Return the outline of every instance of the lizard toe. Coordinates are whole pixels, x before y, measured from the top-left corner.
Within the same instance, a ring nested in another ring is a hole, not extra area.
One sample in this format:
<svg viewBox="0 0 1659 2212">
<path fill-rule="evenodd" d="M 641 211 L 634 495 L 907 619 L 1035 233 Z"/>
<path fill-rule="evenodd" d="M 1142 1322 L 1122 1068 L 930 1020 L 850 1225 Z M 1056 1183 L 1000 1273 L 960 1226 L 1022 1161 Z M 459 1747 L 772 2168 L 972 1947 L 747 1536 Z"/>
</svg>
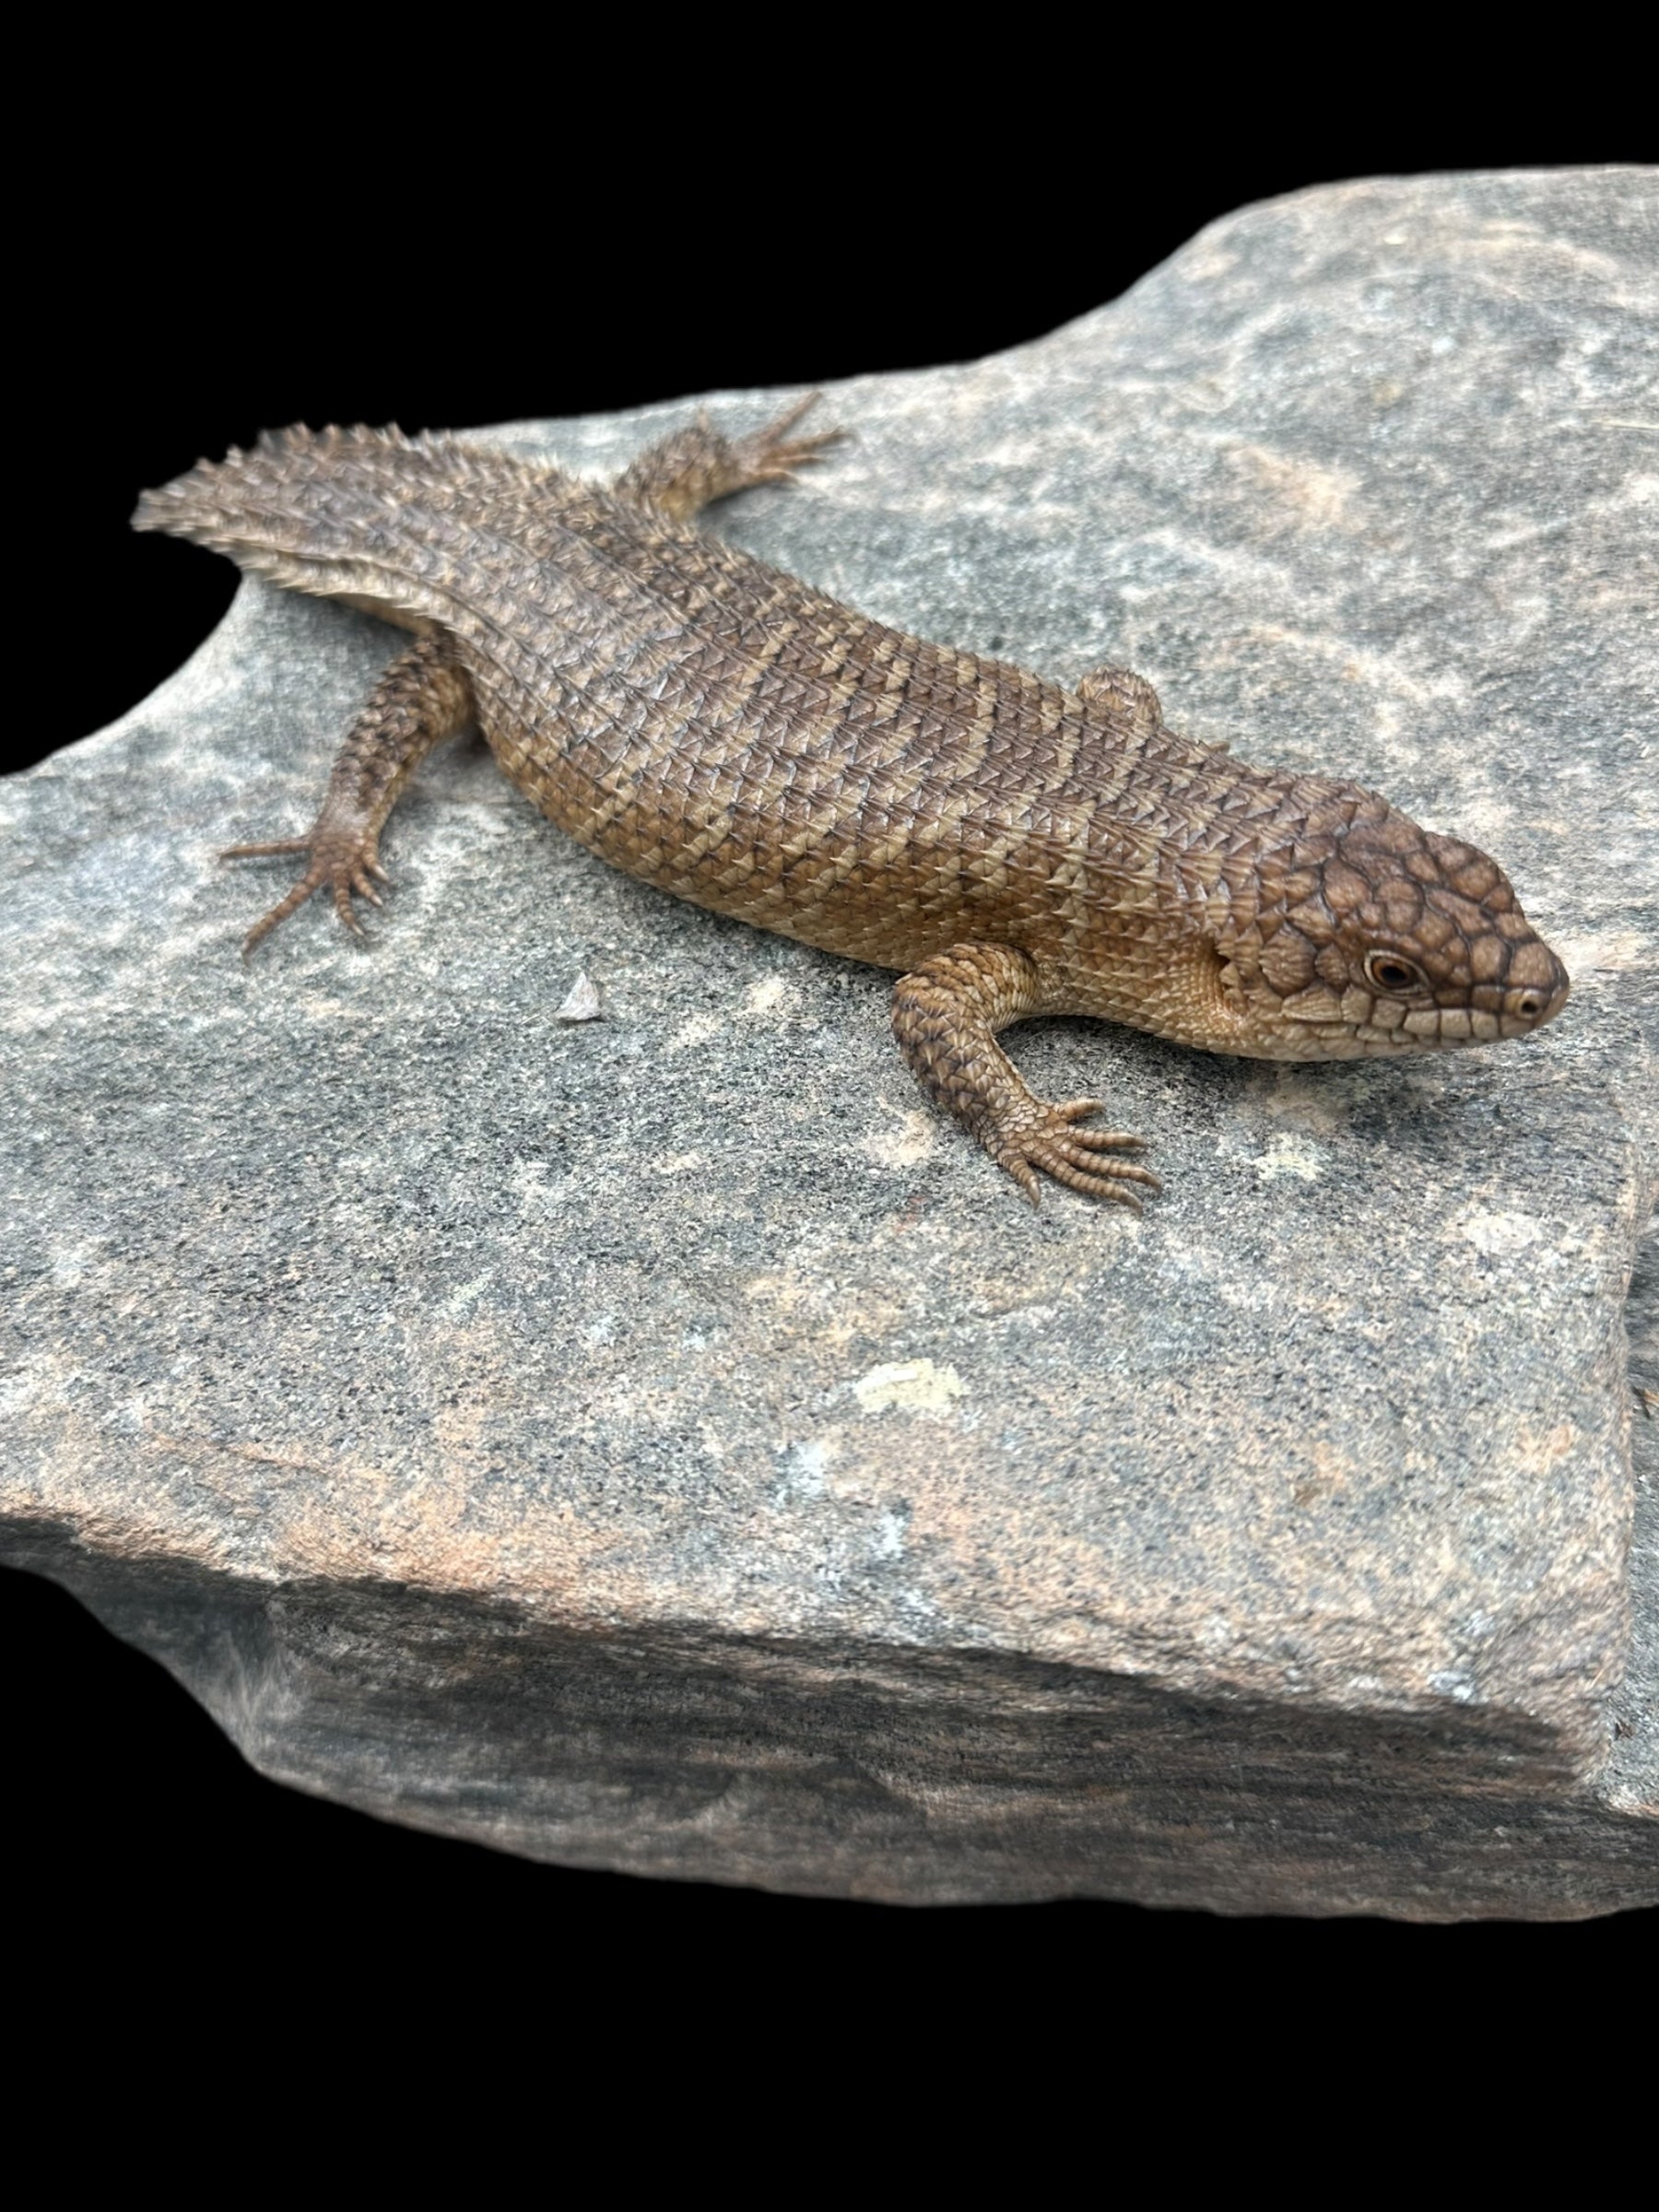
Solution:
<svg viewBox="0 0 1659 2212">
<path fill-rule="evenodd" d="M 1147 1140 L 1130 1132 L 1070 1128 L 1067 1132 L 1067 1141 L 1095 1149 L 1119 1151 L 1140 1151 L 1147 1149 Z M 1066 1101 L 1051 1109 L 1053 1120 L 1071 1124 L 1102 1109 L 1102 1101 L 1091 1097 Z"/>
<path fill-rule="evenodd" d="M 245 959 L 261 942 L 319 891 L 327 888 L 340 924 L 361 939 L 365 934 L 352 900 L 359 895 L 380 908 L 384 902 L 374 885 L 391 880 L 380 865 L 373 837 L 354 825 L 347 828 L 329 822 L 324 816 L 306 838 L 229 848 L 220 857 L 251 858 L 303 853 L 310 858 L 305 872 L 278 902 L 261 917 L 243 940 L 242 954 Z"/>
<path fill-rule="evenodd" d="M 314 864 L 277 903 L 266 912 L 247 933 L 241 945 L 241 956 L 245 961 L 262 941 L 300 907 L 321 888 L 324 880 L 323 871 Z"/>
<path fill-rule="evenodd" d="M 1042 1124 L 1020 1131 L 997 1150 L 998 1164 L 1014 1176 L 1035 1203 L 1039 1189 L 1038 1171 L 1083 1194 L 1125 1205 L 1139 1212 L 1141 1203 L 1134 1185 L 1154 1192 L 1162 1191 L 1162 1182 L 1149 1168 L 1112 1156 L 1125 1147 L 1140 1147 L 1142 1140 L 1116 1132 L 1097 1132 L 1075 1128 L 1065 1120 L 1064 1108 Z"/>
<path fill-rule="evenodd" d="M 829 448 L 844 441 L 847 433 L 836 428 L 795 438 L 787 435 L 806 414 L 819 402 L 821 394 L 813 393 L 737 445 L 736 453 L 745 477 L 749 483 L 790 482 L 798 467 L 816 464 Z"/>
<path fill-rule="evenodd" d="M 303 837 L 297 839 L 265 842 L 241 844 L 220 850 L 218 856 L 221 860 L 291 855 L 297 853 L 308 853 L 311 849 L 311 838 Z"/>
</svg>

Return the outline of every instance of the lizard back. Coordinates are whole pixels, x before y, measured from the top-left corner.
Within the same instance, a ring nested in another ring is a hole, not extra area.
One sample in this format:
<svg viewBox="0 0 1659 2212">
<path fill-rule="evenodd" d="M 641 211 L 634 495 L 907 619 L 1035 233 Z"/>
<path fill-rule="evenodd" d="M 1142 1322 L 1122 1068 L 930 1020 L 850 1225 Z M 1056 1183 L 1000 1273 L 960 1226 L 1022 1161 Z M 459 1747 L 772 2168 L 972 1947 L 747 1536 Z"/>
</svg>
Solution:
<svg viewBox="0 0 1659 2212">
<path fill-rule="evenodd" d="M 1324 810 L 1351 820 L 1367 797 L 1354 786 L 1263 772 L 1176 735 L 1131 699 L 1086 699 L 1015 665 L 900 633 L 721 540 L 566 474 L 444 438 L 406 439 L 393 431 L 287 431 L 147 495 L 136 522 L 211 546 L 288 587 L 346 600 L 408 627 L 443 631 L 470 678 L 481 729 L 510 780 L 559 826 L 614 865 L 679 897 L 834 952 L 900 971 L 966 937 L 1015 942 L 1040 955 L 1067 1006 L 1147 1023 L 1146 919 L 1156 910 L 1167 941 L 1235 863 L 1259 851 L 1265 826 Z"/>
</svg>

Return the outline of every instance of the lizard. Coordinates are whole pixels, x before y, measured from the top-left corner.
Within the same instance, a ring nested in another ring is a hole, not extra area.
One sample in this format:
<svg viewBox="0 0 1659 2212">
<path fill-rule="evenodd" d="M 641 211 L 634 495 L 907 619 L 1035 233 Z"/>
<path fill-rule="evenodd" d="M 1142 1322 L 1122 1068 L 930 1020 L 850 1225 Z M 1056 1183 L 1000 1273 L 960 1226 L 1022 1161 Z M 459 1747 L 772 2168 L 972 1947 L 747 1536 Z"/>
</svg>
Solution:
<svg viewBox="0 0 1659 2212">
<path fill-rule="evenodd" d="M 295 427 L 195 467 L 141 499 L 133 524 L 208 546 L 279 585 L 347 602 L 413 632 L 344 738 L 317 818 L 301 837 L 229 847 L 224 858 L 302 855 L 303 873 L 246 936 L 246 954 L 319 890 L 360 935 L 355 898 L 381 904 L 381 830 L 416 768 L 436 745 L 475 724 L 512 784 L 562 830 L 616 866 L 683 900 L 897 974 L 892 1033 L 921 1088 L 1039 1204 L 1041 1177 L 1131 1207 L 1160 1185 L 1136 1134 L 1092 1125 L 1100 1100 L 1044 1100 L 1025 1083 L 997 1037 L 1030 1015 L 1096 1016 L 1210 1052 L 1290 1062 L 1399 1054 L 1526 1036 L 1559 1013 L 1570 989 L 1563 963 L 1531 928 L 1500 865 L 1464 840 L 1430 830 L 1352 781 L 1253 766 L 1171 729 L 1151 682 L 1112 665 L 1067 688 L 1005 661 L 904 635 L 696 526 L 704 507 L 750 487 L 791 481 L 840 435 L 799 429 L 816 393 L 749 435 L 727 436 L 702 416 L 646 449 L 607 487 L 448 434 Z"/>
</svg>

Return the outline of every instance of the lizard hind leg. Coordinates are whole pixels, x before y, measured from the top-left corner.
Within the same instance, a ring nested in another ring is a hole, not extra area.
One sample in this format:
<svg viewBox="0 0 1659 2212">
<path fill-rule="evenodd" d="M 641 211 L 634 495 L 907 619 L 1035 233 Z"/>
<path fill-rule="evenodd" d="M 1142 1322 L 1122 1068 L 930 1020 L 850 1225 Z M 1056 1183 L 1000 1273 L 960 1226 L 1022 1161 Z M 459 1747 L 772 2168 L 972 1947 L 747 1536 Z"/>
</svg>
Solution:
<svg viewBox="0 0 1659 2212">
<path fill-rule="evenodd" d="M 1006 946 L 961 944 L 939 953 L 900 979 L 893 993 L 892 1027 L 901 1051 L 924 1094 L 952 1115 L 1020 1186 L 1034 1206 L 1041 1203 L 1040 1171 L 1085 1194 L 1116 1201 L 1140 1211 L 1136 1185 L 1156 1191 L 1163 1187 L 1153 1171 L 1120 1156 L 1144 1150 L 1144 1140 L 1127 1133 L 1080 1128 L 1076 1124 L 1100 1110 L 1100 1101 L 1086 1098 L 1053 1105 L 1031 1091 L 995 1041 L 995 1031 L 1024 1016 L 1044 1010 L 1037 963 L 1027 953 Z"/>
<path fill-rule="evenodd" d="M 323 806 L 312 828 L 300 838 L 229 847 L 219 857 L 232 859 L 304 853 L 310 864 L 289 891 L 256 923 L 242 943 L 243 958 L 320 889 L 329 889 L 339 920 L 355 934 L 362 934 L 352 901 L 357 894 L 382 904 L 375 884 L 390 881 L 379 861 L 379 832 L 414 770 L 434 747 L 464 727 L 473 717 L 472 689 L 443 637 L 429 635 L 390 665 L 337 753 Z"/>
<path fill-rule="evenodd" d="M 814 392 L 749 436 L 731 440 L 713 427 L 703 414 L 691 425 L 663 439 L 640 453 L 613 487 L 616 496 L 652 509 L 676 522 L 688 523 L 711 502 L 753 486 L 794 481 L 796 470 L 819 461 L 825 449 L 842 439 L 845 433 L 833 428 L 814 435 L 792 436 L 796 426 L 821 396 Z"/>
</svg>

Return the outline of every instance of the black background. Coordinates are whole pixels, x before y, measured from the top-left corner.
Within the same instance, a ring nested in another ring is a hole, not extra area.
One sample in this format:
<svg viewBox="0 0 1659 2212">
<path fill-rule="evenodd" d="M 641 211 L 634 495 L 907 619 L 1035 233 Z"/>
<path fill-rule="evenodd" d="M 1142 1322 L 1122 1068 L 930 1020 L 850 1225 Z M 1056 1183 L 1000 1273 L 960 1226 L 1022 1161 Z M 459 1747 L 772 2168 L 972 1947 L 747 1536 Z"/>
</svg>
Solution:
<svg viewBox="0 0 1659 2212">
<path fill-rule="evenodd" d="M 1117 294 L 1209 220 L 1252 200 L 1331 180 L 1386 172 L 1641 159 L 1655 150 L 1637 94 L 1555 55 L 1532 85 L 1345 59 L 1249 51 L 1200 63 L 1178 41 L 1160 53 L 900 56 L 838 30 L 811 69 L 755 49 L 616 52 L 571 76 L 551 53 L 501 79 L 488 57 L 360 52 L 312 25 L 295 50 L 253 63 L 184 53 L 166 81 L 106 86 L 107 107 L 69 116 L 17 223 L 24 436 L 10 470 L 19 694 L 5 737 L 11 767 L 95 730 L 142 698 L 201 641 L 229 600 L 234 571 L 201 551 L 125 528 L 136 491 L 269 425 L 397 420 L 409 429 L 605 409 L 730 385 L 800 382 L 968 359 L 1032 337 Z M 559 1871 L 385 1826 L 261 1781 L 159 1667 L 112 1640 L 68 1597 L 29 1576 L 0 1577 L 10 1887 L 42 1927 L 205 1960 L 254 1947 L 276 1971 L 314 1958 L 338 1973 L 444 1971 L 545 1989 L 552 2010 L 633 1975 L 653 2004 L 717 1988 L 775 2010 L 857 1988 L 913 2007 L 924 2038 L 998 1978 L 1047 2030 L 1059 2005 L 1176 2006 L 1183 1990 L 1252 2009 L 1301 1992 L 1309 2053 L 1346 2007 L 1362 2036 L 1382 2001 L 1477 1989 L 1494 2006 L 1554 1976 L 1574 2004 L 1623 1978 L 1641 1914 L 1575 1925 L 1416 1928 L 1381 1922 L 1228 1921 L 1103 1904 L 912 1912 Z"/>
</svg>

